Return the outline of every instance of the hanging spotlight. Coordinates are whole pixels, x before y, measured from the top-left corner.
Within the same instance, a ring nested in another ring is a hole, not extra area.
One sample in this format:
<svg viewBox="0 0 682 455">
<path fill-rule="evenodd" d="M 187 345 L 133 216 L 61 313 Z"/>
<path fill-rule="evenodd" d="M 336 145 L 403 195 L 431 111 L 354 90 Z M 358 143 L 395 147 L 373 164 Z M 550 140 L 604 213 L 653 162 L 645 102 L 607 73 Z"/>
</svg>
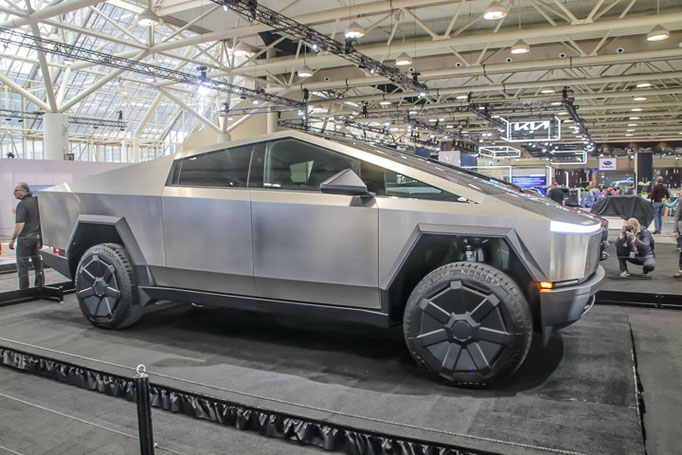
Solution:
<svg viewBox="0 0 682 455">
<path fill-rule="evenodd" d="M 484 12 L 483 17 L 487 20 L 498 20 L 504 18 L 507 14 L 507 10 L 501 5 L 496 1 L 493 1 Z"/>
<path fill-rule="evenodd" d="M 413 61 L 409 55 L 405 52 L 403 52 L 396 58 L 395 62 L 396 66 L 405 66 L 410 65 L 414 62 Z"/>
<path fill-rule="evenodd" d="M 664 27 L 658 25 L 647 34 L 647 41 L 661 41 L 669 38 L 670 34 Z"/>
<path fill-rule="evenodd" d="M 242 57 L 250 57 L 256 54 L 256 49 L 252 46 L 240 41 L 233 49 L 232 51 L 235 56 Z"/>
<path fill-rule="evenodd" d="M 260 101 L 258 98 L 253 98 L 252 100 L 252 104 L 255 105 L 259 105 Z"/>
<path fill-rule="evenodd" d="M 518 40 L 511 48 L 511 53 L 514 54 L 524 54 L 530 52 L 530 48 L 528 44 L 522 40 Z"/>
<path fill-rule="evenodd" d="M 301 78 L 308 78 L 313 76 L 313 70 L 306 65 L 304 64 L 302 68 L 298 70 L 298 76 Z"/>
<path fill-rule="evenodd" d="M 158 15 L 152 10 L 151 0 L 150 1 L 148 7 L 139 13 L 137 17 L 137 21 L 138 25 L 148 27 L 156 26 L 160 23 L 160 19 Z"/>
<path fill-rule="evenodd" d="M 365 35 L 365 29 L 356 22 L 354 20 L 344 32 L 345 39 L 359 39 Z"/>
</svg>

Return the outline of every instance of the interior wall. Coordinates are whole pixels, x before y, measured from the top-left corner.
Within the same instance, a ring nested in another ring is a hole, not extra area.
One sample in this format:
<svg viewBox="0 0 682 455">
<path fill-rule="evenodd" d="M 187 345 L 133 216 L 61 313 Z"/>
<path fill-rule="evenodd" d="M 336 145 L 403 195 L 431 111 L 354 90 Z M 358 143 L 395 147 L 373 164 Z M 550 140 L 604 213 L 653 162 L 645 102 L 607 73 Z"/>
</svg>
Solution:
<svg viewBox="0 0 682 455">
<path fill-rule="evenodd" d="M 8 159 L 1 158 L 0 163 L 0 236 L 11 236 L 15 223 L 15 209 L 19 201 L 14 198 L 13 190 L 17 183 L 26 182 L 31 188 L 51 186 L 87 176 L 104 172 L 125 166 L 128 163 L 105 163 L 81 161 Z"/>
</svg>

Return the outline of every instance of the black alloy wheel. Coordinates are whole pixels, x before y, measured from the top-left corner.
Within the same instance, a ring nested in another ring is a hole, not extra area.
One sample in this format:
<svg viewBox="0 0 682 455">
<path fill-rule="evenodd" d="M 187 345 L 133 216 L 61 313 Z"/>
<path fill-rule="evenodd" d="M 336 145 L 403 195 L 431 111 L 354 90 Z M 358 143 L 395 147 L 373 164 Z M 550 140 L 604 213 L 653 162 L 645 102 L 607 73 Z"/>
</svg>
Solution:
<svg viewBox="0 0 682 455">
<path fill-rule="evenodd" d="M 421 280 L 410 296 L 404 313 L 404 334 L 409 351 L 415 360 L 433 375 L 450 384 L 487 385 L 516 371 L 526 357 L 532 338 L 532 318 L 529 306 L 517 285 L 509 276 L 486 264 L 465 262 L 447 264 L 435 270 Z"/>
<path fill-rule="evenodd" d="M 114 329 L 126 327 L 136 322 L 142 314 L 142 310 L 138 303 L 136 282 L 132 265 L 125 249 L 121 245 L 110 243 L 97 245 L 87 250 L 80 259 L 76 274 L 76 295 L 83 313 L 88 320 L 98 327 Z"/>
</svg>

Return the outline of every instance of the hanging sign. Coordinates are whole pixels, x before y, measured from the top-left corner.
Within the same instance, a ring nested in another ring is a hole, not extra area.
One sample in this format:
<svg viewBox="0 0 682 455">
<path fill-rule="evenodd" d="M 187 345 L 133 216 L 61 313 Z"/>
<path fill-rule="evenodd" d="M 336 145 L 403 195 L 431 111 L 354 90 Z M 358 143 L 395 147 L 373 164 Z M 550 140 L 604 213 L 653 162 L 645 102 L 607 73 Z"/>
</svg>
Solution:
<svg viewBox="0 0 682 455">
<path fill-rule="evenodd" d="M 557 141 L 561 139 L 561 121 L 556 115 L 553 119 L 530 121 L 510 121 L 503 118 L 499 119 L 506 123 L 506 128 L 504 134 L 501 138 L 509 142 L 546 142 Z"/>
<path fill-rule="evenodd" d="M 616 170 L 617 168 L 617 162 L 615 158 L 600 158 L 599 161 L 599 170 Z"/>
</svg>

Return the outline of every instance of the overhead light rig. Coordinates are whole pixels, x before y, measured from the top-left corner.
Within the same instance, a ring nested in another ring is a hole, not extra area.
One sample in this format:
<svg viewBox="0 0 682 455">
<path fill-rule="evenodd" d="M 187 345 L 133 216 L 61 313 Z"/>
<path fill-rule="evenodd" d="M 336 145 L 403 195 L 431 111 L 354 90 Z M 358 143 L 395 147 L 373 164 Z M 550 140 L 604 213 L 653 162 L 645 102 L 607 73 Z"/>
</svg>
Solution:
<svg viewBox="0 0 682 455">
<path fill-rule="evenodd" d="M 118 111 L 118 118 L 115 120 L 89 117 L 73 116 L 68 116 L 68 122 L 72 124 L 91 126 L 96 129 L 100 127 L 107 128 L 114 128 L 122 131 L 126 129 L 126 123 L 122 117 L 122 111 Z M 45 113 L 41 111 L 28 112 L 5 109 L 0 109 L 0 117 L 5 118 L 5 120 L 13 119 L 22 120 L 40 120 Z"/>
<path fill-rule="evenodd" d="M 372 144 L 380 143 L 394 147 L 401 145 L 408 145 L 400 143 L 399 139 L 392 135 L 388 129 L 369 126 L 364 124 L 347 120 L 342 121 L 345 127 L 358 130 L 361 134 L 356 134 L 345 132 L 325 129 L 311 125 L 304 120 L 292 119 L 278 121 L 278 126 L 307 132 L 311 132 L 333 136 L 342 137 L 360 141 Z M 439 150 L 439 146 L 437 142 L 432 140 L 424 140 L 415 135 L 404 136 L 405 140 L 410 143 L 435 150 Z M 368 136 L 367 133 L 375 134 L 379 137 Z"/>
<path fill-rule="evenodd" d="M 274 28 L 278 32 L 287 34 L 310 44 L 315 51 L 320 50 L 325 51 L 349 61 L 359 68 L 368 70 L 372 74 L 384 77 L 407 91 L 415 91 L 424 97 L 428 92 L 428 87 L 423 83 L 419 82 L 416 75 L 410 76 L 401 73 L 397 68 L 388 66 L 360 52 L 353 47 L 352 40 L 348 40 L 344 43 L 339 42 L 328 36 L 260 4 L 255 0 L 210 0 L 226 9 L 229 9 L 239 13 L 248 19 L 257 21 Z"/>
<path fill-rule="evenodd" d="M 137 61 L 86 48 L 31 35 L 5 28 L 0 28 L 0 43 L 21 47 L 104 66 L 121 69 L 155 78 L 202 87 L 206 87 L 220 92 L 229 93 L 245 98 L 257 99 L 275 106 L 290 107 L 298 109 L 305 108 L 305 104 L 295 100 L 266 93 L 263 89 L 252 89 L 219 80 L 207 78 L 205 70 L 201 71 L 199 76 L 189 73 L 171 69 L 162 66 Z"/>
<path fill-rule="evenodd" d="M 572 119 L 582 138 L 586 152 L 593 153 L 596 151 L 594 142 L 593 142 L 588 130 L 583 121 L 579 116 L 577 112 L 578 107 L 573 104 L 575 98 L 568 98 L 568 88 L 566 87 L 562 90 L 563 106 L 568 113 L 570 118 Z"/>
</svg>

